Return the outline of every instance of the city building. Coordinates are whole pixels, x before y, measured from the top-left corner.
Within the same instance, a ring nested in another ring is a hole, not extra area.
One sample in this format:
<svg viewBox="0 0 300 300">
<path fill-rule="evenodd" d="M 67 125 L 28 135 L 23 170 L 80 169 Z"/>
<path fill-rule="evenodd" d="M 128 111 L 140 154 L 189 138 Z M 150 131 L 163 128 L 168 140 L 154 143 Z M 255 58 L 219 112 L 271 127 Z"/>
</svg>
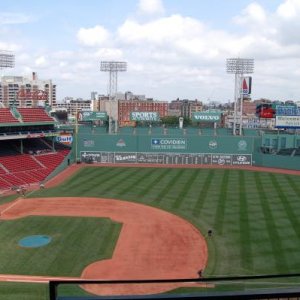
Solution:
<svg viewBox="0 0 300 300">
<path fill-rule="evenodd" d="M 8 107 L 14 105 L 17 107 L 32 107 L 45 106 L 46 103 L 51 106 L 56 105 L 56 85 L 52 83 L 52 80 L 42 80 L 38 79 L 37 75 L 34 71 L 31 78 L 28 78 L 20 76 L 3 76 L 0 80 L 0 102 L 4 107 Z"/>
<path fill-rule="evenodd" d="M 91 111 L 92 109 L 92 102 L 91 100 L 75 99 L 68 97 L 67 96 L 60 104 L 59 102 L 54 105 L 53 108 L 57 110 L 62 109 L 66 109 L 68 113 L 69 116 L 73 116 L 73 117 L 77 116 L 77 113 L 81 111 Z"/>
<path fill-rule="evenodd" d="M 251 101 L 245 100 L 243 102 L 243 114 L 254 114 L 256 113 L 256 109 L 257 103 Z"/>
<path fill-rule="evenodd" d="M 169 104 L 167 101 L 163 101 L 143 100 L 145 101 L 138 100 L 140 101 L 134 100 L 119 100 L 118 107 L 118 116 L 119 126 L 131 126 L 135 124 L 135 122 L 131 121 L 130 118 L 130 113 L 133 112 L 156 112 L 158 113 L 160 118 L 164 117 L 168 115 L 168 108 Z"/>
<path fill-rule="evenodd" d="M 176 115 L 180 110 L 180 116 L 188 118 L 190 118 L 192 117 L 192 113 L 199 112 L 201 112 L 203 109 L 203 105 L 201 101 L 195 100 L 191 100 L 185 99 L 181 100 L 177 99 L 172 101 L 171 102 L 169 105 L 169 111 L 171 115 Z"/>
</svg>

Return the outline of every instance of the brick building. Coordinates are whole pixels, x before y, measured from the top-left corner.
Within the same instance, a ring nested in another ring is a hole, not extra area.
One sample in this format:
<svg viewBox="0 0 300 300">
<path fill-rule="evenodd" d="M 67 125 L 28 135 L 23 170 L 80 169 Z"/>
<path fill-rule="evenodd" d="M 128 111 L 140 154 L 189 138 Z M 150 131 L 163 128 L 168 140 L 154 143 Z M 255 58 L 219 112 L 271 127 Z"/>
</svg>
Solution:
<svg viewBox="0 0 300 300">
<path fill-rule="evenodd" d="M 168 115 L 168 107 L 169 103 L 166 101 L 151 101 L 147 100 L 143 101 L 129 100 L 119 100 L 118 105 L 118 116 L 119 126 L 131 126 L 135 124 L 135 123 L 130 120 L 130 113 L 138 111 L 139 112 L 158 112 L 160 117 L 160 118 L 164 117 Z"/>
</svg>

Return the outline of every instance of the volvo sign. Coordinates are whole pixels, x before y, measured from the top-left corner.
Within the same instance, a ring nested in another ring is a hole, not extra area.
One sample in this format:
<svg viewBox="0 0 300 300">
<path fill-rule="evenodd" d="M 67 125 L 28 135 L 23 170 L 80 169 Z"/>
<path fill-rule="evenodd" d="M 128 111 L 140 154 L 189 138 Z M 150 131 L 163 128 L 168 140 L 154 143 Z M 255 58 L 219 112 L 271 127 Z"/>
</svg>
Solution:
<svg viewBox="0 0 300 300">
<path fill-rule="evenodd" d="M 196 112 L 192 114 L 192 121 L 195 122 L 212 122 L 210 123 L 220 122 L 220 120 L 221 118 L 219 113 L 205 112 Z"/>
</svg>

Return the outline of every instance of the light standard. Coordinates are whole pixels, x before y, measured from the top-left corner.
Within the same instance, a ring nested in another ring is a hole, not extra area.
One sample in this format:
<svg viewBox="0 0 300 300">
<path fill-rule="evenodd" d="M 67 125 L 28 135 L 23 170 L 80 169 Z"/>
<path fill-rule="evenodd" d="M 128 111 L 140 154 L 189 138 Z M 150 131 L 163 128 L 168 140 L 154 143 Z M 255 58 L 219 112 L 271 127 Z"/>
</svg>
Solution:
<svg viewBox="0 0 300 300">
<path fill-rule="evenodd" d="M 240 118 L 239 123 L 239 135 L 242 135 L 242 126 L 243 104 L 243 94 L 242 87 L 243 75 L 253 73 L 254 69 L 254 59 L 240 58 L 228 58 L 226 65 L 227 73 L 235 74 L 235 78 L 234 99 L 234 113 L 233 130 L 233 134 L 236 135 L 237 123 L 237 116 L 239 115 Z M 240 98 L 240 103 L 238 102 Z"/>
<path fill-rule="evenodd" d="M 112 108 L 111 110 L 112 103 L 112 99 L 116 97 L 117 90 L 118 72 L 123 72 L 127 71 L 127 62 L 107 61 L 102 61 L 100 65 L 100 71 L 105 72 L 109 72 L 109 134 L 113 133 L 112 132 L 111 126 L 112 128 Z"/>
</svg>

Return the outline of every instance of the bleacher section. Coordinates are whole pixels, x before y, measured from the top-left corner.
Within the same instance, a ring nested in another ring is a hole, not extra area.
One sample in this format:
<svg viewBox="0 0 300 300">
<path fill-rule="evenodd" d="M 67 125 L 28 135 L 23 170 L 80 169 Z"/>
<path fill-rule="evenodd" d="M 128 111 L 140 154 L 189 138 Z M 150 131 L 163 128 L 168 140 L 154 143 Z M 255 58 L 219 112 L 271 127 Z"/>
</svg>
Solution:
<svg viewBox="0 0 300 300">
<path fill-rule="evenodd" d="M 29 185 L 34 183 L 38 183 L 42 181 L 57 167 L 61 164 L 65 157 L 69 153 L 69 149 L 62 149 L 55 152 L 38 155 L 20 154 L 16 155 L 0 156 L 0 189 L 5 189 L 22 186 Z"/>
<path fill-rule="evenodd" d="M 0 190 L 5 189 L 16 189 L 23 186 L 39 183 L 45 180 L 49 174 L 59 166 L 70 151 L 70 147 L 65 146 L 55 142 L 56 130 L 55 126 L 56 120 L 48 115 L 44 108 L 0 108 Z"/>
<path fill-rule="evenodd" d="M 0 108 L 0 123 L 17 123 L 20 121 L 14 117 L 11 112 L 9 108 Z"/>
<path fill-rule="evenodd" d="M 54 122 L 54 119 L 47 114 L 43 108 L 18 108 L 18 111 L 21 115 L 23 122 Z"/>
<path fill-rule="evenodd" d="M 63 161 L 64 157 L 64 155 L 60 152 L 56 153 L 51 153 L 43 155 L 40 155 L 36 156 L 36 159 L 49 170 L 49 174 Z"/>
</svg>

